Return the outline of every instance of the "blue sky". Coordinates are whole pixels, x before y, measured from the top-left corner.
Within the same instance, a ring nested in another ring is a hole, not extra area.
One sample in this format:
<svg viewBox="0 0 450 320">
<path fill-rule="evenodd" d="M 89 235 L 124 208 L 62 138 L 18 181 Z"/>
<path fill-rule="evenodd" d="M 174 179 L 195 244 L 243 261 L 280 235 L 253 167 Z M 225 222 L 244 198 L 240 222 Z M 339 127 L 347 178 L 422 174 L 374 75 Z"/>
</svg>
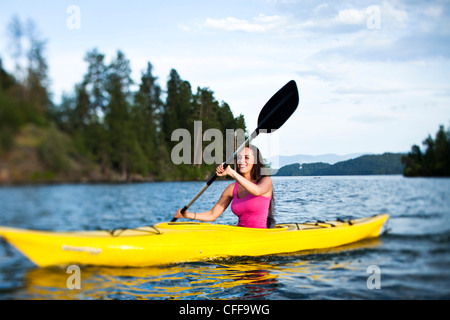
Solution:
<svg viewBox="0 0 450 320">
<path fill-rule="evenodd" d="M 41 36 L 47 40 L 46 55 L 50 67 L 51 89 L 57 101 L 63 91 L 71 93 L 87 70 L 83 58 L 88 50 L 96 48 L 111 59 L 120 48 L 131 62 L 134 80 L 138 83 L 140 74 L 149 60 L 153 64 L 155 73 L 164 89 L 171 68 L 176 69 L 182 78 L 189 81 L 195 91 L 198 86 L 212 89 L 217 99 L 229 103 L 235 115 L 244 113 L 249 131 L 254 129 L 260 109 L 275 92 L 291 79 L 296 80 L 300 94 L 300 108 L 271 140 L 261 138 L 261 147 L 269 153 L 298 154 L 407 152 L 413 144 L 420 144 L 428 134 L 434 135 L 440 124 L 450 126 L 450 1 L 313 1 L 307 0 L 169 1 L 39 0 L 1 1 L 0 11 L 0 55 L 6 68 L 13 71 L 6 25 L 16 13 L 22 21 L 33 19 Z M 70 16 L 66 8 L 75 4 L 80 10 L 80 29 L 69 29 L 66 24 Z"/>
</svg>

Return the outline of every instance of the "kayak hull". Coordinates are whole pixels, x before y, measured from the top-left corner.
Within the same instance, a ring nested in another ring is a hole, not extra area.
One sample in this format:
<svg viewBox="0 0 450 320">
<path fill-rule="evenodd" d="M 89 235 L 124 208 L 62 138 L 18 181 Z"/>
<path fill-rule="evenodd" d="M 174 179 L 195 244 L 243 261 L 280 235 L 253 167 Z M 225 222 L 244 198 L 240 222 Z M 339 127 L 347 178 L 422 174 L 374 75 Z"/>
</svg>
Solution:
<svg viewBox="0 0 450 320">
<path fill-rule="evenodd" d="M 0 235 L 39 267 L 74 264 L 125 267 L 139 267 L 206 260 L 234 256 L 259 256 L 337 247 L 369 238 L 378 237 L 383 226 L 390 216 L 386 214 L 366 218 L 354 219 L 350 221 L 335 221 L 312 223 L 279 224 L 273 229 L 256 229 L 214 224 L 189 222 L 161 223 L 154 226 L 131 229 L 124 229 L 97 231 L 57 232 L 27 230 L 0 226 Z"/>
</svg>

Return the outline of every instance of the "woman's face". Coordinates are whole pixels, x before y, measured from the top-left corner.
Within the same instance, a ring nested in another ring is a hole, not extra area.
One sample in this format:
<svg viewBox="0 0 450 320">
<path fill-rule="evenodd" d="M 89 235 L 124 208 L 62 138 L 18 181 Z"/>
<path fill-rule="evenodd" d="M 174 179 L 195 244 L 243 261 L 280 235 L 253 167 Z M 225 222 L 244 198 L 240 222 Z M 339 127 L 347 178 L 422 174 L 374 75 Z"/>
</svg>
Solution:
<svg viewBox="0 0 450 320">
<path fill-rule="evenodd" d="M 251 172 L 251 168 L 252 169 L 255 162 L 253 152 L 249 147 L 245 148 L 241 152 L 237 157 L 237 163 L 239 171 L 241 174 L 245 174 Z"/>
</svg>

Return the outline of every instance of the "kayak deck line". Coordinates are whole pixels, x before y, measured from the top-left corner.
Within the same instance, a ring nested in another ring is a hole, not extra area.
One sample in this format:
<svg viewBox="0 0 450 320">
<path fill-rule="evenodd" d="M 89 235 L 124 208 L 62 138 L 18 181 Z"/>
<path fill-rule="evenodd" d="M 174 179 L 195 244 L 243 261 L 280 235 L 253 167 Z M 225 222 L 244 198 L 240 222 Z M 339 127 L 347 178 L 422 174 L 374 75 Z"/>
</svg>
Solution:
<svg viewBox="0 0 450 320">
<path fill-rule="evenodd" d="M 28 230 L 8 227 L 0 227 L 0 236 L 38 266 L 43 267 L 47 266 L 76 264 L 83 265 L 97 265 L 117 267 L 139 267 L 198 261 L 237 256 L 250 257 L 290 253 L 342 246 L 365 239 L 378 237 L 389 215 L 382 214 L 376 216 L 346 220 L 323 221 L 299 223 L 281 223 L 270 229 L 258 229 L 227 225 L 196 222 L 164 222 L 132 229 L 128 228 L 120 228 L 109 230 L 60 232 Z"/>
<path fill-rule="evenodd" d="M 157 228 L 152 225 L 148 225 L 150 226 L 135 228 L 129 228 L 125 227 L 112 229 L 108 230 L 104 230 L 107 231 L 113 237 L 117 237 L 121 235 L 124 232 L 128 230 L 132 230 L 141 231 L 145 233 L 152 233 L 158 235 L 162 234 L 161 233 Z M 144 229 L 142 228 L 150 228 L 150 230 Z"/>
</svg>

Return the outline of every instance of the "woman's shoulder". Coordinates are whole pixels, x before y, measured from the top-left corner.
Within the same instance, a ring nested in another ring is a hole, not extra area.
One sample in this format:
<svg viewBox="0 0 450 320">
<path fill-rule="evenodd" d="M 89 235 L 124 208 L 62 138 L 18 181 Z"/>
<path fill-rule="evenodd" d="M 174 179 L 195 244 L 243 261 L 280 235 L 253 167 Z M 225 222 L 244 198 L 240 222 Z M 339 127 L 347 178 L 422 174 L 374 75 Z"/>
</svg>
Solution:
<svg viewBox="0 0 450 320">
<path fill-rule="evenodd" d="M 268 197 L 272 195 L 273 184 L 270 176 L 263 176 L 258 183 L 262 191 L 262 195 Z"/>
<path fill-rule="evenodd" d="M 225 189 L 223 193 L 228 196 L 233 197 L 233 194 L 235 186 L 237 183 L 238 182 L 234 182 L 230 184 L 225 188 Z"/>
<path fill-rule="evenodd" d="M 258 184 L 263 183 L 270 183 L 271 185 L 272 181 L 272 180 L 270 176 L 263 176 L 258 182 Z"/>
</svg>

